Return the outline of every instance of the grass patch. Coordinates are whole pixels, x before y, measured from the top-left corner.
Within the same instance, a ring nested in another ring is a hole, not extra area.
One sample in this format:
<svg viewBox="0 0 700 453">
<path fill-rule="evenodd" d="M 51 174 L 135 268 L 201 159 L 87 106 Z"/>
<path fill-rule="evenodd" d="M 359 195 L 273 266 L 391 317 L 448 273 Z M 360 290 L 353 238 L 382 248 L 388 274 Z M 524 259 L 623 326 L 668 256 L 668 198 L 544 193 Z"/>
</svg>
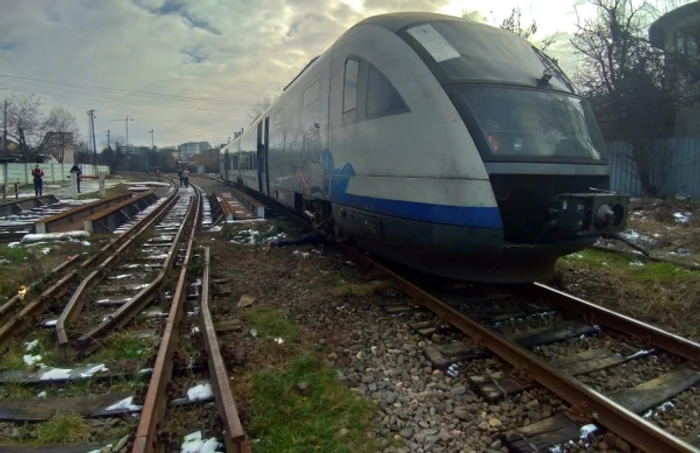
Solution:
<svg viewBox="0 0 700 453">
<path fill-rule="evenodd" d="M 0 247 L 0 264 L 5 260 L 9 262 L 4 264 L 14 263 L 26 260 L 30 255 L 29 251 L 25 248 L 20 246 L 11 248 L 6 246 L 2 246 L 4 247 Z"/>
<path fill-rule="evenodd" d="M 82 416 L 78 415 L 62 414 L 58 414 L 52 420 L 44 422 L 38 425 L 37 430 L 38 438 L 36 443 L 43 444 L 62 444 L 75 443 L 85 439 L 90 435 L 91 427 Z"/>
<path fill-rule="evenodd" d="M 249 433 L 260 441 L 254 444 L 256 453 L 306 453 L 317 452 L 332 453 L 373 452 L 379 450 L 375 439 L 368 439 L 366 434 L 373 409 L 372 403 L 354 394 L 343 384 L 338 381 L 336 372 L 330 368 L 322 366 L 314 357 L 305 356 L 292 360 L 285 372 L 262 371 L 253 377 L 253 396 L 250 409 Z M 308 384 L 308 394 L 303 396 L 297 386 L 301 383 Z"/>
<path fill-rule="evenodd" d="M 25 345 L 16 341 L 12 341 L 0 354 L 0 370 L 24 370 L 26 367 L 23 357 L 25 353 Z"/>
<path fill-rule="evenodd" d="M 101 362 L 106 361 L 110 361 L 137 359 L 145 357 L 151 353 L 151 348 L 153 343 L 152 339 L 136 335 L 130 332 L 117 332 L 110 335 L 105 342 L 101 344 L 102 348 L 93 356 L 92 360 Z"/>
<path fill-rule="evenodd" d="M 261 336 L 280 337 L 287 339 L 297 338 L 300 334 L 300 328 L 290 321 L 279 311 L 262 308 L 253 307 L 245 312 L 244 316 L 249 322 L 251 326 L 256 329 Z"/>
<path fill-rule="evenodd" d="M 603 266 L 628 275 L 631 278 L 642 282 L 653 283 L 676 282 L 684 280 L 695 280 L 698 276 L 670 263 L 646 261 L 640 259 L 628 257 L 614 253 L 591 249 L 586 249 L 582 251 L 562 258 L 570 263 L 575 264 L 577 263 L 589 267 L 598 267 Z M 637 263 L 643 263 L 642 267 Z"/>
<path fill-rule="evenodd" d="M 588 249 L 565 257 L 557 263 L 557 280 L 552 283 L 566 291 L 602 306 L 681 335 L 694 340 L 700 339 L 700 312 L 697 308 L 697 295 L 700 291 L 700 279 L 697 271 L 691 271 L 677 267 L 669 263 L 650 262 L 612 253 Z"/>
</svg>

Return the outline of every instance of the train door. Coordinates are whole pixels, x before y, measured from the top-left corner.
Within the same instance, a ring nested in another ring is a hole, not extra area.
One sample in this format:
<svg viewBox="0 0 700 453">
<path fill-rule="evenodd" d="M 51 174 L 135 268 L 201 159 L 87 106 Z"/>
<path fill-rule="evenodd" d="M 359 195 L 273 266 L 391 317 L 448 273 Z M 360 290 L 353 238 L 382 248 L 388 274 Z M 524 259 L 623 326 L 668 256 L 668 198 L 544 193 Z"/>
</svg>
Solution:
<svg viewBox="0 0 700 453">
<path fill-rule="evenodd" d="M 269 196 L 268 183 L 268 163 L 269 141 L 269 117 L 267 117 L 258 124 L 257 137 L 258 137 L 257 156 L 257 168 L 259 191 Z"/>
</svg>

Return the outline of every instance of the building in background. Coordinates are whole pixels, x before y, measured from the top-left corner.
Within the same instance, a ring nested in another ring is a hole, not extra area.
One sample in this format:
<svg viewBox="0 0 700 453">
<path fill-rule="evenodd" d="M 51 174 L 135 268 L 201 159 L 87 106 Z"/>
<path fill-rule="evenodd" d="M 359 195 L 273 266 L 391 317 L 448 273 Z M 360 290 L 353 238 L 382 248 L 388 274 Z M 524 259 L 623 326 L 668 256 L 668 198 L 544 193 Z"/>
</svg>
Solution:
<svg viewBox="0 0 700 453">
<path fill-rule="evenodd" d="M 194 156 L 210 150 L 212 148 L 208 142 L 203 141 L 201 142 L 190 142 L 182 144 L 178 146 L 178 150 L 180 155 L 180 159 L 186 160 Z"/>
<path fill-rule="evenodd" d="M 687 96 L 692 93 L 700 94 L 700 2 L 692 2 L 670 11 L 656 20 L 649 28 L 649 38 L 653 46 L 663 50 L 666 55 L 666 65 L 677 65 L 679 78 L 679 89 Z M 675 130 L 677 136 L 700 136 L 700 102 L 696 102 L 691 105 L 682 109 L 678 114 L 676 119 Z"/>
<path fill-rule="evenodd" d="M 119 145 L 118 150 L 123 154 L 133 154 L 137 151 L 135 145 L 130 144 L 128 145 Z"/>
</svg>

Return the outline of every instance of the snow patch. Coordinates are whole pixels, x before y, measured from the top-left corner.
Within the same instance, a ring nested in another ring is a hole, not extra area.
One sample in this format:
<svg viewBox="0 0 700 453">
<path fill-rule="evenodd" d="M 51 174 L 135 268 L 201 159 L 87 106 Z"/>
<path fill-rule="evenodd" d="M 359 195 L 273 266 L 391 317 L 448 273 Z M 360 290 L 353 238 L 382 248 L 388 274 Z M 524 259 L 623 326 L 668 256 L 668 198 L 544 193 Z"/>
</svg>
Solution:
<svg viewBox="0 0 700 453">
<path fill-rule="evenodd" d="M 133 411 L 141 409 L 142 406 L 133 404 L 133 396 L 131 396 L 111 405 L 105 409 L 105 411 L 126 410 Z"/>
<path fill-rule="evenodd" d="M 207 400 L 213 398 L 213 391 L 210 383 L 206 383 L 204 384 L 200 384 L 187 390 L 187 397 L 189 401 L 194 401 Z"/>
<path fill-rule="evenodd" d="M 46 240 L 51 241 L 64 240 L 74 238 L 84 238 L 89 237 L 89 233 L 81 230 L 76 231 L 56 233 L 27 234 L 22 237 L 21 242 L 23 243 L 36 242 Z"/>
<path fill-rule="evenodd" d="M 181 446 L 181 453 L 221 453 L 224 451 L 220 449 L 220 442 L 215 438 L 211 438 L 203 441 L 201 431 L 197 431 L 184 437 L 184 441 Z"/>
</svg>

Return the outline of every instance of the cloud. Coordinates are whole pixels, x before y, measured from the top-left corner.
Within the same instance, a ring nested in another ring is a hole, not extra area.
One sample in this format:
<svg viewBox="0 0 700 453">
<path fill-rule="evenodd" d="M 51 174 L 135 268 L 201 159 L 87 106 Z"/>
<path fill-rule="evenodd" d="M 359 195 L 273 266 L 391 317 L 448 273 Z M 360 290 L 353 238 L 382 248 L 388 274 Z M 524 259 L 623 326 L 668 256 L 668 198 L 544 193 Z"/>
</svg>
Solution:
<svg viewBox="0 0 700 453">
<path fill-rule="evenodd" d="M 150 144 L 149 129 L 155 129 L 156 145 L 163 146 L 194 140 L 206 140 L 214 144 L 222 143 L 237 130 L 249 126 L 248 109 L 260 96 L 277 93 L 315 56 L 321 53 L 351 26 L 367 16 L 392 11 L 439 11 L 456 4 L 454 0 L 119 0 L 104 1 L 83 0 L 4 1 L 0 25 L 0 73 L 42 80 L 0 77 L 1 94 L 34 92 L 43 97 L 46 110 L 55 105 L 66 106 L 78 118 L 83 134 L 87 136 L 87 110 L 95 108 L 98 144 L 105 141 L 107 128 L 117 135 L 125 135 L 123 118 L 128 115 L 136 120 L 128 125 L 130 143 Z M 484 18 L 489 11 L 473 11 L 474 18 Z M 566 46 L 558 42 L 556 51 L 567 53 Z"/>
</svg>

